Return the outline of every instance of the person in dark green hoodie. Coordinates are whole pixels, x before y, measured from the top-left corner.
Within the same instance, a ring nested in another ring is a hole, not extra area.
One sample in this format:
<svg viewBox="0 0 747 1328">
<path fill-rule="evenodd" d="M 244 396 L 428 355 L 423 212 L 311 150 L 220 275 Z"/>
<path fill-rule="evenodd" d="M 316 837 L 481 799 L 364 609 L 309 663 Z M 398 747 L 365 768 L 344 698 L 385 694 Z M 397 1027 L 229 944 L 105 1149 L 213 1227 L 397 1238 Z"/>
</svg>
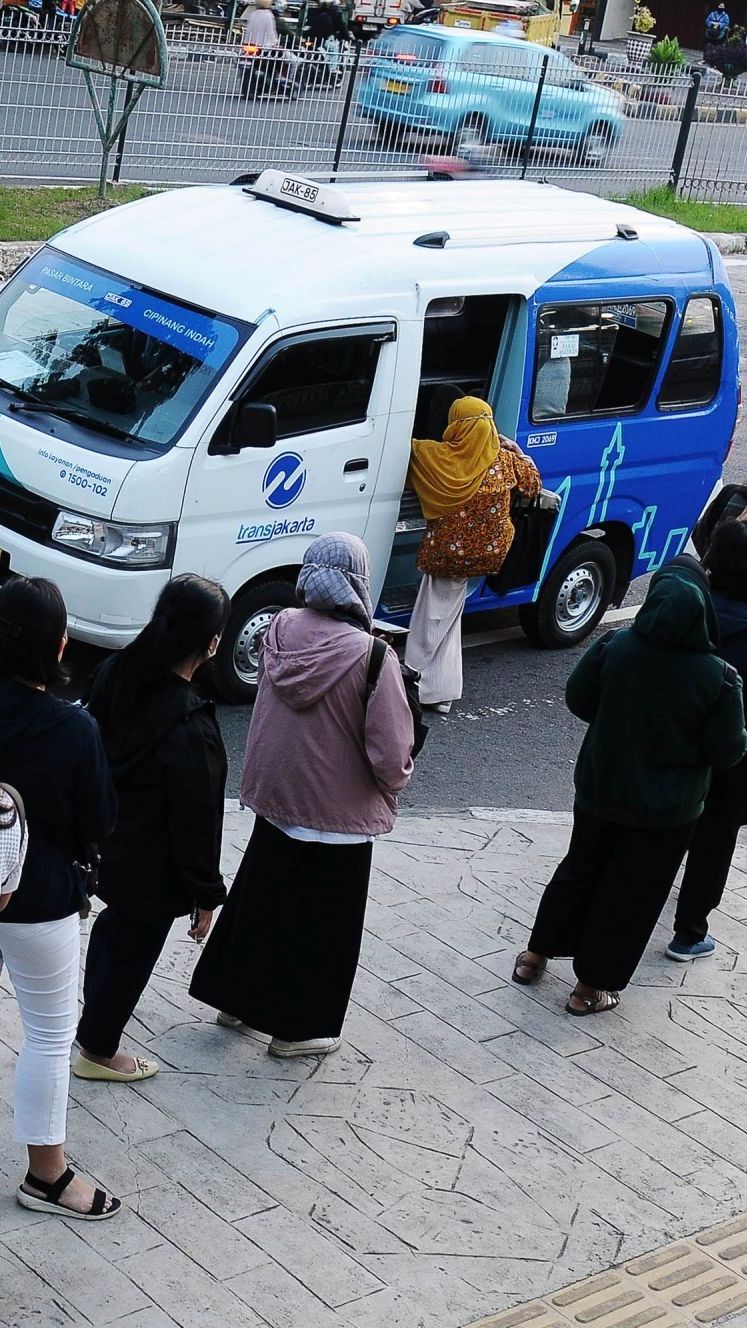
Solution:
<svg viewBox="0 0 747 1328">
<path fill-rule="evenodd" d="M 570 710 L 589 725 L 575 768 L 574 824 L 569 850 L 543 894 L 527 950 L 518 956 L 512 978 L 523 985 L 538 979 L 550 957 L 572 957 L 577 984 L 565 1008 L 573 1015 L 588 1015 L 617 1007 L 620 990 L 630 982 L 665 904 L 708 794 L 712 771 L 734 766 L 747 751 L 741 679 L 718 655 L 718 626 L 704 570 L 695 559 L 683 554 L 653 576 L 646 599 L 631 627 L 605 634 L 588 649 L 567 680 L 566 701 Z"/>
</svg>

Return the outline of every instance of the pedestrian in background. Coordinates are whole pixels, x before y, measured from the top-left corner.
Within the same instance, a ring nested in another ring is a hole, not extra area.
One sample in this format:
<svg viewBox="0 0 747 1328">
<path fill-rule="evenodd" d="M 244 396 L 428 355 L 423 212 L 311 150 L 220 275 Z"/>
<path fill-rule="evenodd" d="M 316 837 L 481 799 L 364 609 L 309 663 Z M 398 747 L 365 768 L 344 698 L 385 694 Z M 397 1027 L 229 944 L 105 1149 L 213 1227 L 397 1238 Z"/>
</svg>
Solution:
<svg viewBox="0 0 747 1328">
<path fill-rule="evenodd" d="M 272 8 L 273 0 L 254 0 L 254 6 L 243 20 L 244 42 L 261 49 L 270 49 L 279 46 L 279 39 L 276 21 Z"/>
<path fill-rule="evenodd" d="M 151 621 L 127 648 L 106 660 L 92 678 L 87 707 L 98 720 L 117 789 L 120 809 L 116 829 L 102 846 L 97 892 L 106 905 L 94 922 L 88 946 L 84 984 L 84 1006 L 78 1030 L 79 1053 L 72 1068 L 76 1076 L 83 1079 L 128 1082 L 149 1078 L 159 1070 L 156 1062 L 119 1051 L 122 1034 L 146 986 L 176 918 L 192 913 L 191 938 L 199 942 L 208 934 L 214 910 L 225 898 L 220 862 L 227 760 L 213 705 L 195 692 L 191 681 L 197 669 L 215 654 L 229 612 L 229 597 L 220 585 L 191 574 L 171 580 L 160 593 Z"/>
<path fill-rule="evenodd" d="M 706 44 L 722 44 L 728 35 L 731 25 L 731 20 L 724 3 L 720 3 L 714 10 L 709 13 L 706 19 Z"/>
<path fill-rule="evenodd" d="M 681 962 L 713 954 L 717 943 L 708 933 L 709 913 L 719 906 L 727 880 L 740 828 L 747 823 L 747 756 L 736 764 L 715 773 L 691 842 L 675 915 L 674 935 L 666 951 L 668 958 Z M 731 520 L 716 527 L 708 553 L 708 568 L 712 600 L 718 622 L 722 655 L 738 672 L 743 682 L 747 674 L 747 524 L 742 520 Z"/>
<path fill-rule="evenodd" d="M 542 896 L 527 950 L 518 955 L 512 979 L 525 985 L 537 980 L 551 957 L 572 957 L 577 982 L 566 1008 L 571 1015 L 595 1014 L 617 1007 L 620 990 L 630 982 L 663 909 L 708 793 L 711 771 L 735 766 L 747 749 L 741 680 L 718 655 L 718 627 L 704 571 L 696 559 L 683 554 L 653 576 L 645 601 L 631 627 L 602 635 L 586 652 L 569 677 L 565 699 L 570 711 L 589 725 L 576 765 L 574 819 L 569 850 Z"/>
<path fill-rule="evenodd" d="M 511 495 L 516 490 L 532 498 L 541 491 L 541 478 L 534 463 L 522 454 L 516 443 L 498 434 L 490 405 L 477 397 L 463 396 L 452 403 L 442 441 L 414 439 L 407 485 L 416 491 L 428 524 L 416 561 L 422 576 L 411 620 L 406 650 L 406 663 L 421 674 L 420 697 L 423 704 L 445 715 L 462 694 L 461 618 L 472 566 L 489 567 L 497 575 L 515 536 L 510 516 Z"/>
<path fill-rule="evenodd" d="M 58 588 L 46 579 L 15 577 L 0 588 L 0 771 L 23 798 L 29 831 L 28 850 L 16 891 L 3 895 L 0 916 L 0 945 L 18 1003 L 24 1035 L 15 1073 L 14 1138 L 28 1148 L 29 1170 L 16 1195 L 23 1207 L 82 1220 L 97 1220 L 114 1216 L 121 1201 L 81 1179 L 68 1166 L 64 1152 L 71 1052 L 77 1019 L 80 942 L 79 913 L 86 900 L 79 864 L 89 844 L 110 832 L 116 816 L 116 795 L 96 723 L 89 713 L 52 695 L 49 689 L 67 680 L 62 661 L 67 639 L 67 610 Z"/>
<path fill-rule="evenodd" d="M 219 1010 L 218 1023 L 244 1025 L 272 1036 L 269 1053 L 283 1057 L 330 1053 L 337 1050 L 358 962 L 375 837 L 393 829 L 397 795 L 412 775 L 413 724 L 396 654 L 388 647 L 370 696 L 368 686 L 372 617 L 368 553 L 360 539 L 338 532 L 317 538 L 306 551 L 296 590 L 302 607 L 278 613 L 268 632 L 260 662 L 259 687 L 247 741 L 240 800 L 257 814 L 253 832 L 229 897 L 193 976 L 191 995 Z"/>
</svg>

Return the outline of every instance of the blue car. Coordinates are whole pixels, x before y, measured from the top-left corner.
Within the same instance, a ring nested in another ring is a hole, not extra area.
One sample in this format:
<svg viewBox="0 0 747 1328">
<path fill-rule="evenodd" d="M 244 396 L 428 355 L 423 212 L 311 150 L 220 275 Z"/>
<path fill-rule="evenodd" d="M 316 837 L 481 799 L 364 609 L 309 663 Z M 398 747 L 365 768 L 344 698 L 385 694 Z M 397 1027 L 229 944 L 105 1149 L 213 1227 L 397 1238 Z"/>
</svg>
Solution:
<svg viewBox="0 0 747 1328">
<path fill-rule="evenodd" d="M 586 73 L 561 53 L 521 39 L 433 24 L 429 26 L 402 26 L 388 30 L 370 47 L 358 92 L 357 111 L 375 123 L 380 140 L 391 147 L 419 149 L 435 139 L 460 156 L 495 142 L 516 150 L 527 141 L 545 56 L 548 60 L 532 138 L 533 147 L 573 150 L 576 161 L 588 166 L 600 166 L 620 134 L 624 113 L 624 97 L 590 80 Z"/>
</svg>

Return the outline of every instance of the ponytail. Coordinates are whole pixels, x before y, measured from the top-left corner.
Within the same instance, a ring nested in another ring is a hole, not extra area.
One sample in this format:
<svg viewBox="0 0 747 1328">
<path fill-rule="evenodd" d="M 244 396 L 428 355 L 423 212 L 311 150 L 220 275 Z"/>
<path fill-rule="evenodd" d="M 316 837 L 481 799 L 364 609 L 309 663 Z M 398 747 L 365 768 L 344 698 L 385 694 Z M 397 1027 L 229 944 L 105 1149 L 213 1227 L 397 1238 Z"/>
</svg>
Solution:
<svg viewBox="0 0 747 1328">
<path fill-rule="evenodd" d="M 229 596 L 219 584 L 193 574 L 185 574 L 172 579 L 161 591 L 151 620 L 132 643 L 122 651 L 119 664 L 120 676 L 133 685 L 154 686 L 167 679 L 177 666 L 199 655 L 207 653 L 211 643 L 225 628 L 230 606 Z"/>
</svg>

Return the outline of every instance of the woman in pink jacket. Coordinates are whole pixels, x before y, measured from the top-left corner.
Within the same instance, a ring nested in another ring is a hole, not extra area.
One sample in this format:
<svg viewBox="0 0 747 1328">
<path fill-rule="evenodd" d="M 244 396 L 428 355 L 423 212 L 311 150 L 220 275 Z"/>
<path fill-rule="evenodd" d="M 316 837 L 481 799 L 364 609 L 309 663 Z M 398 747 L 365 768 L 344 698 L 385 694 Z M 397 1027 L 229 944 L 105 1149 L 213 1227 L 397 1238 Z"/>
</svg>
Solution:
<svg viewBox="0 0 747 1328">
<path fill-rule="evenodd" d="M 259 689 L 248 736 L 240 799 L 257 814 L 253 832 L 231 892 L 195 971 L 190 992 L 219 1011 L 218 1022 L 230 1026 L 247 1025 L 271 1036 L 270 1054 L 283 1057 L 330 1053 L 337 1049 L 355 975 L 362 936 L 374 838 L 393 829 L 399 793 L 412 774 L 413 723 L 396 656 L 389 648 L 371 694 L 367 687 L 372 617 L 367 550 L 358 538 L 336 532 L 319 538 L 308 548 L 296 587 L 301 608 L 280 612 L 268 632 L 261 661 Z"/>
</svg>

